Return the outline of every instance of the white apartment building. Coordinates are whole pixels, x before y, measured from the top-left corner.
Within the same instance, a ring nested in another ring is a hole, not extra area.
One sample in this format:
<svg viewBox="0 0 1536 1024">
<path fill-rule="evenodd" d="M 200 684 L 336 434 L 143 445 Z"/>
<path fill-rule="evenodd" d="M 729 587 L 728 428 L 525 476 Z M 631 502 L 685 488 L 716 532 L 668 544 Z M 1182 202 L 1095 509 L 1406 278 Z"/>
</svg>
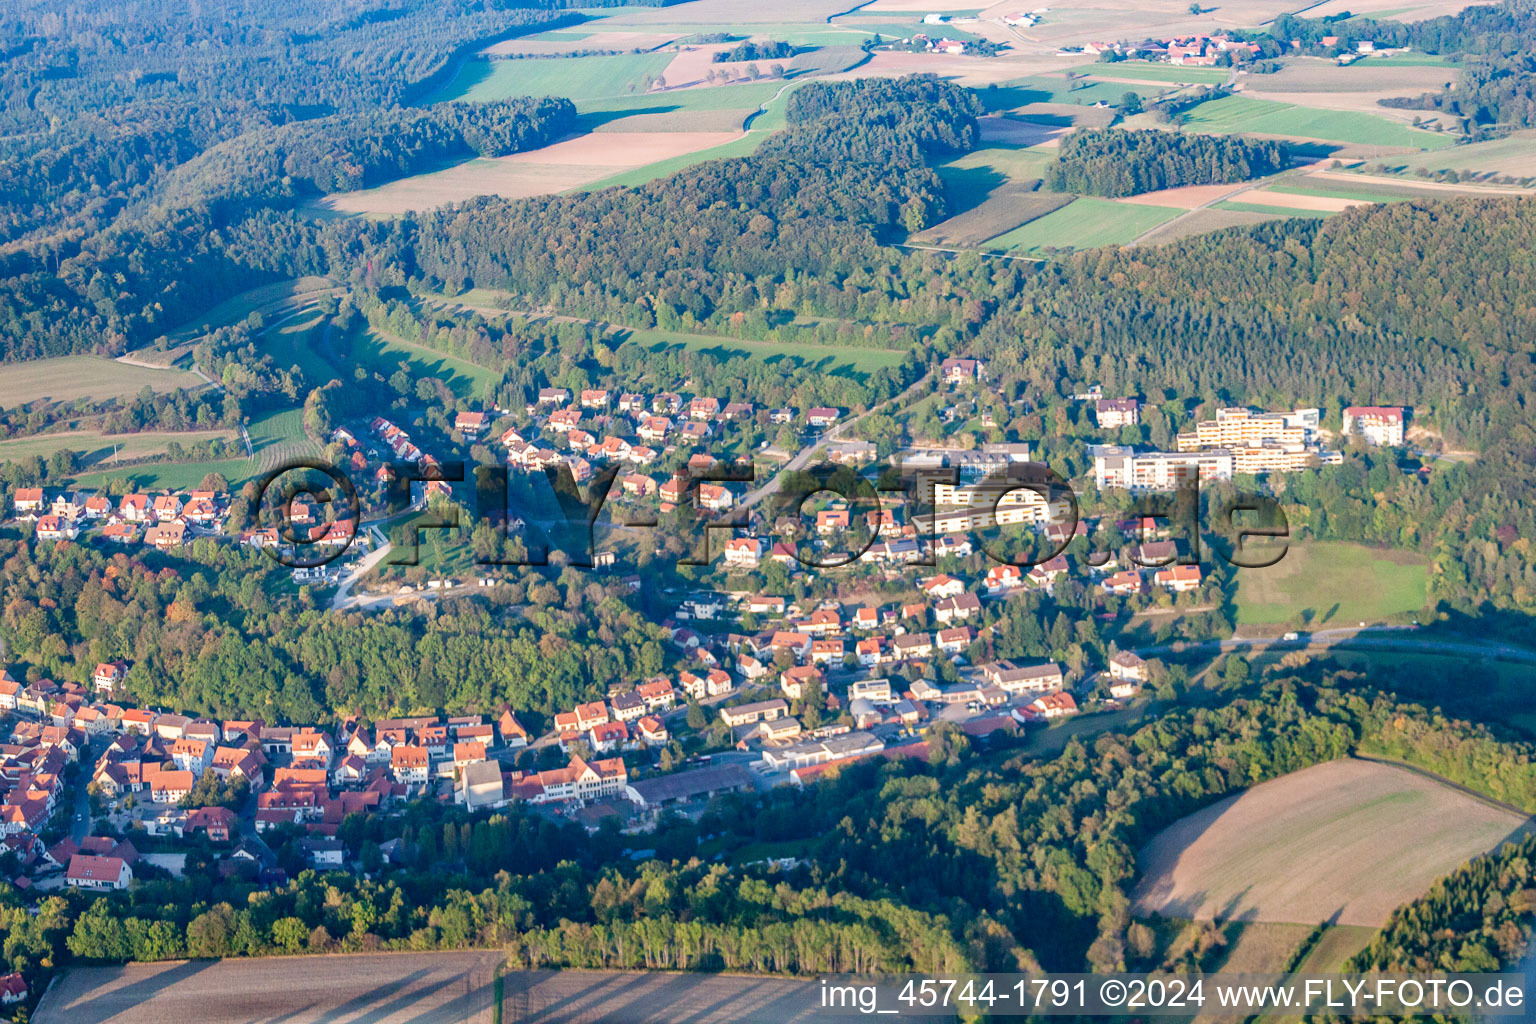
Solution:
<svg viewBox="0 0 1536 1024">
<path fill-rule="evenodd" d="M 1100 491 L 1115 488 L 1138 492 L 1174 490 L 1196 479 L 1202 482 L 1231 479 L 1235 472 L 1235 460 L 1231 450 L 1217 449 L 1189 452 L 1136 452 L 1129 446 L 1092 446 L 1095 482 Z"/>
<path fill-rule="evenodd" d="M 1403 407 L 1352 406 L 1343 410 L 1343 434 L 1363 436 L 1370 443 L 1381 446 L 1402 446 L 1405 442 L 1405 428 L 1408 410 Z"/>
</svg>

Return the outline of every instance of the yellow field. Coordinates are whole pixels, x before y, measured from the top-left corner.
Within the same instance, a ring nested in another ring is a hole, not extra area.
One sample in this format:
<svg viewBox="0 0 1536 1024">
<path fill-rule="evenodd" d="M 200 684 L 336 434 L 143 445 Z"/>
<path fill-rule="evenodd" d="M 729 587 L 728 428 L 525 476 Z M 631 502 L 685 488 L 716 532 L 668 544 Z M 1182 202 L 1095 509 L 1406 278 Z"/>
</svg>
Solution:
<svg viewBox="0 0 1536 1024">
<path fill-rule="evenodd" d="M 201 378 L 191 372 L 136 366 L 94 356 L 68 356 L 6 365 L 0 372 L 0 407 L 8 408 L 35 401 L 70 402 L 83 398 L 99 400 L 115 397 L 124 398 L 136 395 L 146 386 L 159 394 L 182 388 L 195 389 L 206 385 Z"/>
</svg>

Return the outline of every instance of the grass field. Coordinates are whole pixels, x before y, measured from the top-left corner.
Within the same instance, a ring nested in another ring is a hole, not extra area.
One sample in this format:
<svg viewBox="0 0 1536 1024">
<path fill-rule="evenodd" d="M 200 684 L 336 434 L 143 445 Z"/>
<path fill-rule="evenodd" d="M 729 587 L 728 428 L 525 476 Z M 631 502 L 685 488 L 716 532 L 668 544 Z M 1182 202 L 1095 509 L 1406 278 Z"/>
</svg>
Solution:
<svg viewBox="0 0 1536 1024">
<path fill-rule="evenodd" d="M 123 459 L 148 458 L 163 454 L 170 442 L 175 441 L 186 447 L 217 438 L 238 444 L 238 435 L 230 430 L 175 432 L 145 432 L 130 434 L 108 435 L 92 430 L 75 430 L 0 441 L 0 462 L 21 459 L 36 455 L 46 458 L 56 451 L 67 449 L 84 453 L 81 465 L 90 466 L 112 460 L 115 448 L 117 457 Z"/>
<path fill-rule="evenodd" d="M 862 377 L 886 367 L 899 365 L 905 353 L 892 350 L 767 341 L 747 341 L 717 336 L 705 336 L 657 330 L 637 330 L 628 333 L 623 343 L 640 345 L 654 352 L 678 349 L 704 352 L 723 358 L 745 356 L 771 363 L 788 360 L 801 364 L 817 366 L 827 374 Z"/>
<path fill-rule="evenodd" d="M 1090 105 L 1102 101 L 1116 106 L 1127 92 L 1134 92 L 1145 98 L 1155 96 L 1166 89 L 1162 86 L 1088 80 L 1070 81 L 1063 77 L 1029 76 L 1004 82 L 996 87 L 977 90 L 978 97 L 989 111 L 1005 110 L 1038 103 L 1055 103 L 1077 105 Z"/>
<path fill-rule="evenodd" d="M 1331 926 L 1325 930 L 1297 968 L 1302 974 L 1335 973 L 1341 971 L 1346 961 L 1365 947 L 1375 935 L 1375 929 L 1365 926 L 1340 924 Z"/>
<path fill-rule="evenodd" d="M 1242 569 L 1237 572 L 1237 608 L 1239 625 L 1273 625 L 1305 622 L 1308 626 L 1353 625 L 1360 621 L 1377 622 L 1395 614 L 1416 611 L 1425 605 L 1428 576 L 1427 562 L 1416 554 L 1337 542 L 1292 543 L 1283 559 L 1275 566 L 1261 569 Z"/>
<path fill-rule="evenodd" d="M 1326 920 L 1349 925 L 1380 926 L 1395 907 L 1422 894 L 1431 884 L 1470 857 L 1488 851 L 1526 827 L 1526 818 L 1398 766 L 1346 759 L 1314 766 L 1262 784 L 1188 816 L 1157 835 L 1137 856 L 1142 875 L 1133 897 L 1138 912 L 1169 916 L 1314 924 Z"/>
<path fill-rule="evenodd" d="M 1093 198 L 1079 198 L 1066 206 L 983 243 L 983 247 L 991 250 L 1037 252 L 1051 247 L 1081 249 L 1113 244 L 1123 244 L 1180 214 L 1180 210 L 1155 206 L 1124 204 Z"/>
<path fill-rule="evenodd" d="M 328 292 L 336 288 L 336 282 L 324 277 L 310 276 L 261 286 L 235 295 L 169 333 L 168 338 L 173 345 L 195 339 L 215 327 L 232 325 L 246 318 L 250 313 L 259 311 L 266 312 L 299 303 L 316 295 Z"/>
<path fill-rule="evenodd" d="M 461 100 L 483 102 L 529 95 L 550 95 L 567 97 L 574 100 L 637 94 L 643 90 L 645 77 L 661 75 L 673 56 L 670 52 L 603 56 L 484 61 L 466 61 L 433 101 Z"/>
<path fill-rule="evenodd" d="M 1170 222 L 1163 228 L 1144 239 L 1144 244 L 1162 244 L 1190 236 L 1231 227 L 1241 227 L 1266 222 L 1272 218 L 1261 212 L 1235 210 L 1214 207 L 1190 212 L 1187 216 Z"/>
<path fill-rule="evenodd" d="M 1454 145 L 1454 136 L 1415 129 L 1374 115 L 1350 111 L 1323 110 L 1238 96 L 1227 96 L 1198 105 L 1184 115 L 1183 126 L 1188 130 L 1217 133 L 1259 133 L 1373 146 L 1410 148 L 1432 150 Z"/>
<path fill-rule="evenodd" d="M 739 129 L 746 116 L 774 98 L 783 84 L 778 81 L 747 84 L 687 89 L 642 95 L 584 99 L 576 103 L 583 128 L 595 131 L 663 130 L 663 124 L 674 130 L 700 131 L 719 130 L 719 115 L 723 113 L 737 115 L 732 126 Z"/>
<path fill-rule="evenodd" d="M 119 469 L 103 469 L 78 475 L 74 483 L 83 488 L 100 489 L 117 479 L 130 482 L 142 489 L 171 489 L 184 490 L 193 488 L 210 472 L 220 473 L 235 487 L 274 468 L 287 459 L 318 456 L 322 448 L 303 433 L 301 409 L 273 411 L 253 420 L 248 429 L 256 457 L 200 462 L 152 462 Z"/>
<path fill-rule="evenodd" d="M 499 382 L 501 376 L 490 369 L 395 338 L 371 329 L 366 329 L 350 343 L 352 361 L 369 365 L 388 376 L 394 373 L 401 362 L 408 363 L 415 377 L 430 376 L 442 380 L 461 398 L 478 397 L 487 386 Z"/>
<path fill-rule="evenodd" d="M 1456 171 L 1467 170 L 1486 175 L 1536 176 L 1536 129 L 1511 133 L 1507 138 L 1467 144 L 1434 152 L 1387 158 L 1380 162 L 1399 172 L 1410 173 L 1419 168 L 1431 171 L 1451 170 Z"/>
<path fill-rule="evenodd" d="M 182 388 L 196 389 L 207 385 L 201 378 L 187 371 L 142 367 L 93 356 L 77 355 L 9 364 L 0 373 L 0 407 L 9 408 L 36 401 L 71 402 L 83 398 L 98 400 L 133 397 L 147 386 L 159 394 Z"/>
<path fill-rule="evenodd" d="M 304 315 L 263 332 L 260 342 L 261 349 L 271 355 L 276 365 L 285 370 L 295 365 L 299 366 L 310 385 L 316 387 L 342 375 L 337 369 L 324 359 L 318 350 L 324 331 L 324 316 L 317 310 L 311 315 Z"/>
</svg>

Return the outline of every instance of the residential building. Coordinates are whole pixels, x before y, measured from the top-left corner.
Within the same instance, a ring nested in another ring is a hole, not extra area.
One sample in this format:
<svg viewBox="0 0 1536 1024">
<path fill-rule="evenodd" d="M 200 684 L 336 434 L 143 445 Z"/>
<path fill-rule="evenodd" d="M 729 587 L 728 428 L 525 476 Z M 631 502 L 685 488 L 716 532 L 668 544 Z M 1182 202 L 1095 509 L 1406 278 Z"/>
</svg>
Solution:
<svg viewBox="0 0 1536 1024">
<path fill-rule="evenodd" d="M 1402 446 L 1405 442 L 1405 427 L 1408 411 L 1405 407 L 1351 406 L 1343 410 L 1343 433 L 1347 436 L 1361 436 L 1370 443 L 1379 446 Z"/>
</svg>

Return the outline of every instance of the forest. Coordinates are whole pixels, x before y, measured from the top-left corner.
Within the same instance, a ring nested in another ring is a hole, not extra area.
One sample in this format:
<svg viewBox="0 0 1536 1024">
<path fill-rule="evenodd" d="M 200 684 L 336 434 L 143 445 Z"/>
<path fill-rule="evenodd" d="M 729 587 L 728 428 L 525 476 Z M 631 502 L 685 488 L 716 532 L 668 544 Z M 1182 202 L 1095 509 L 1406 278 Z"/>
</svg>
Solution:
<svg viewBox="0 0 1536 1024">
<path fill-rule="evenodd" d="M 1064 136 L 1057 161 L 1046 168 L 1046 186 L 1057 191 L 1120 197 L 1180 186 L 1236 182 L 1273 174 L 1289 166 L 1288 147 L 1277 141 L 1253 141 L 1233 136 L 1217 136 L 1158 131 L 1083 128 Z"/>
</svg>

